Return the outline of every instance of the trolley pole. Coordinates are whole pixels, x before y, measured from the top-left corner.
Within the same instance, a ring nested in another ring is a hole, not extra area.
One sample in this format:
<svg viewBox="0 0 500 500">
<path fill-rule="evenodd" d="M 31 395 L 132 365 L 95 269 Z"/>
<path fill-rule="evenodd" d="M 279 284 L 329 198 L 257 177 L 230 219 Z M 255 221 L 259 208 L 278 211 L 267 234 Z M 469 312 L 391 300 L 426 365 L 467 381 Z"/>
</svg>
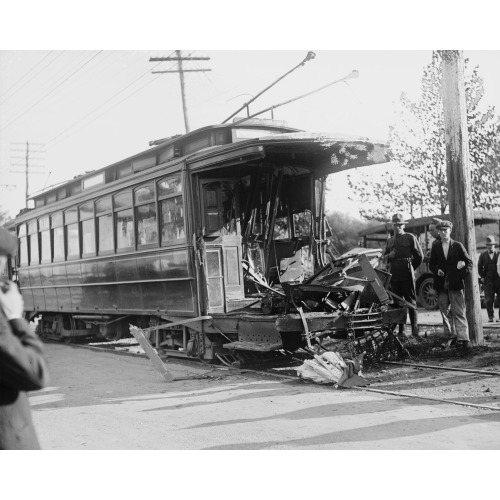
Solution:
<svg viewBox="0 0 500 500">
<path fill-rule="evenodd" d="M 164 57 L 150 58 L 149 62 L 160 61 L 177 61 L 177 70 L 152 71 L 153 74 L 164 73 L 179 73 L 183 111 L 185 127 L 186 133 L 190 131 L 189 125 L 188 114 L 186 99 L 185 84 L 184 73 L 189 72 L 202 72 L 211 71 L 211 69 L 183 69 L 183 61 L 204 60 L 210 60 L 210 57 L 183 57 L 180 50 L 175 50 L 176 57 Z"/>
<path fill-rule="evenodd" d="M 478 344 L 483 344 L 483 327 L 481 318 L 480 297 L 478 281 L 476 246 L 471 190 L 471 180 L 469 160 L 469 153 L 466 104 L 464 78 L 464 63 L 462 51 L 452 50 L 440 51 L 442 58 L 442 94 L 444 109 L 444 118 L 448 187 L 448 195 L 451 219 L 453 223 L 458 240 L 463 242 L 473 262 L 473 268 L 465 282 L 465 292 L 467 307 L 467 319 L 469 326 L 471 340 Z"/>
</svg>

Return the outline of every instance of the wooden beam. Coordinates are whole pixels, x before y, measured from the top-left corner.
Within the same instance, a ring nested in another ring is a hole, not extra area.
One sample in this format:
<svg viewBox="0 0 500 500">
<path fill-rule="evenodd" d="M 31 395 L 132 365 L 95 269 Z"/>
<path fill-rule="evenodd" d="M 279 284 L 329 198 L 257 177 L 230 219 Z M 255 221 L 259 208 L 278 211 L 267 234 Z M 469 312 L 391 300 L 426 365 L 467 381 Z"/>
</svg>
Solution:
<svg viewBox="0 0 500 500">
<path fill-rule="evenodd" d="M 133 325 L 129 325 L 129 329 L 132 336 L 134 337 L 150 359 L 154 367 L 160 374 L 166 382 L 171 382 L 177 379 L 168 371 L 165 365 L 158 355 L 156 351 L 149 342 L 144 335 L 143 331 L 137 327 Z"/>
</svg>

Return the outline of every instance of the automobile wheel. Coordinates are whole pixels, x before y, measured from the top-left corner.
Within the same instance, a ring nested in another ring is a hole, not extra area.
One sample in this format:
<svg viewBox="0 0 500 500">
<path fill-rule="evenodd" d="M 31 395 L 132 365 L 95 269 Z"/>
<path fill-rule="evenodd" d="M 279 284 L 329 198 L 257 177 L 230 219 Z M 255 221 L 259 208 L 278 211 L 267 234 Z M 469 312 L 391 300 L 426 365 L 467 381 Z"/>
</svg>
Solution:
<svg viewBox="0 0 500 500">
<path fill-rule="evenodd" d="M 421 283 L 419 289 L 419 299 L 422 306 L 427 310 L 433 310 L 437 309 L 438 305 L 438 296 L 437 292 L 434 288 L 433 283 L 433 277 L 426 277 Z"/>
</svg>

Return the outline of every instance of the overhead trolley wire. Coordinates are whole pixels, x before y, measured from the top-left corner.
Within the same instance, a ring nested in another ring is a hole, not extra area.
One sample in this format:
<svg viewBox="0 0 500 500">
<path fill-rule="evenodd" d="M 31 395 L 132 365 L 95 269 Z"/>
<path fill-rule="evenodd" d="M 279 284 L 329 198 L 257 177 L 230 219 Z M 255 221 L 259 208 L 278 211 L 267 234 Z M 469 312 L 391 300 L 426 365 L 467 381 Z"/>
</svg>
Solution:
<svg viewBox="0 0 500 500">
<path fill-rule="evenodd" d="M 53 145 L 63 141 L 72 136 L 79 129 L 89 125 L 119 104 L 123 102 L 130 97 L 157 79 L 160 75 L 156 76 L 146 84 L 139 88 L 134 92 L 113 105 L 104 112 L 94 118 L 87 123 L 82 125 L 72 133 L 68 135 L 60 141 L 56 140 L 67 132 L 76 127 L 88 117 L 100 110 L 104 106 L 131 87 L 135 83 L 150 74 L 151 69 L 149 69 L 143 73 L 107 100 L 105 102 L 100 104 L 95 108 L 58 134 L 46 142 L 46 146 Z M 152 67 L 153 69 L 161 64 L 161 62 Z M 167 57 L 169 57 L 175 53 L 174 51 Z M 174 65 L 169 66 L 173 67 Z"/>
<path fill-rule="evenodd" d="M 34 107 L 50 95 L 62 85 L 68 81 L 72 77 L 86 66 L 103 51 L 99 51 L 88 60 L 81 65 L 61 82 L 51 90 L 40 98 L 27 109 L 9 122 L 0 129 L 0 131 L 3 131 L 32 109 Z"/>
<path fill-rule="evenodd" d="M 37 76 L 46 69 L 57 59 L 65 52 L 62 51 L 53 59 L 46 65 L 42 68 L 28 80 L 22 85 L 13 92 L 10 96 L 6 97 L 5 96 L 13 88 L 43 62 L 46 58 L 50 56 L 54 51 L 50 51 L 49 53 L 44 56 L 41 60 L 19 79 L 4 92 L 4 98 L 0 101 L 0 105 L 4 104 L 7 101 L 11 98 L 20 90 L 24 87 Z"/>
<path fill-rule="evenodd" d="M 113 105 L 105 111 L 91 120 L 87 123 L 79 127 L 80 128 L 86 127 L 102 116 L 107 113 L 120 104 L 131 97 L 144 88 L 152 83 L 162 75 L 158 75 L 144 85 L 135 90 L 135 91 Z M 64 139 L 57 141 L 55 139 L 51 139 L 46 145 L 48 146 L 53 140 L 55 145 L 56 144 L 65 140 L 73 135 L 78 131 L 74 131 L 74 132 L 66 136 Z M 61 135 L 65 132 L 62 133 Z"/>
</svg>

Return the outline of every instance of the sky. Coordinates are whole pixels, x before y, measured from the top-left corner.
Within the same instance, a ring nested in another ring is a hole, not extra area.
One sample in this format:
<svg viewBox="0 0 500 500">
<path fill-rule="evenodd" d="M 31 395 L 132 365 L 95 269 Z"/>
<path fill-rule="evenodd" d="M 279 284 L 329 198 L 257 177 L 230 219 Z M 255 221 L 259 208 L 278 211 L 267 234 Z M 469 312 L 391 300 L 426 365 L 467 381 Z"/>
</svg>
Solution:
<svg viewBox="0 0 500 500">
<path fill-rule="evenodd" d="M 27 141 L 30 151 L 29 195 L 90 170 L 98 169 L 149 148 L 149 141 L 185 132 L 178 73 L 153 74 L 152 72 L 176 69 L 176 62 L 151 62 L 149 58 L 175 56 L 175 49 L 141 50 L 0 50 L 0 138 L 1 206 L 13 217 L 25 204 L 25 169 Z M 350 134 L 386 141 L 397 101 L 403 91 L 413 98 L 418 97 L 423 66 L 430 62 L 431 50 L 354 50 L 315 50 L 310 47 L 300 50 L 183 50 L 184 57 L 205 57 L 210 59 L 185 62 L 184 69 L 209 70 L 185 73 L 187 110 L 190 130 L 222 122 L 255 95 L 303 61 L 309 50 L 314 50 L 315 56 L 249 105 L 251 114 L 310 92 L 340 79 L 357 70 L 360 76 L 330 86 L 316 93 L 274 110 L 274 118 L 286 121 L 290 126 L 306 131 Z M 500 51 L 464 51 L 473 65 L 478 64 L 485 81 L 486 94 L 485 101 L 500 108 Z M 345 175 L 335 181 L 341 189 L 327 200 L 327 208 L 356 213 L 356 208 L 350 200 Z M 269 111 L 261 117 L 271 118 Z"/>
<path fill-rule="evenodd" d="M 457 34 L 446 24 L 439 25 L 439 8 L 432 4 L 436 19 L 419 10 L 412 13 L 412 24 L 392 22 L 398 2 L 357 3 L 354 12 L 336 5 L 334 13 L 327 10 L 331 3 L 312 0 L 305 5 L 288 1 L 284 10 L 281 3 L 255 1 L 242 18 L 232 2 L 218 1 L 209 6 L 200 2 L 185 1 L 182 8 L 150 0 L 141 1 L 142 10 L 130 1 L 86 2 L 84 8 L 71 11 L 65 2 L 49 0 L 43 3 L 27 1 L 2 5 L 5 22 L 0 33 L 0 208 L 13 217 L 25 204 L 25 169 L 27 141 L 30 149 L 29 194 L 124 159 L 149 148 L 149 141 L 185 132 L 178 73 L 152 74 L 156 71 L 176 70 L 175 62 L 151 62 L 149 58 L 172 56 L 179 47 L 193 47 L 182 51 L 183 56 L 210 58 L 183 63 L 186 70 L 210 70 L 185 73 L 189 130 L 220 123 L 247 101 L 303 61 L 308 51 L 313 51 L 316 57 L 291 73 L 249 106 L 252 113 L 294 98 L 338 80 L 357 70 L 360 77 L 336 83 L 310 96 L 276 109 L 273 117 L 303 131 L 350 134 L 385 141 L 402 91 L 417 99 L 423 67 L 430 62 L 432 49 L 443 47 L 443 39 L 453 41 Z M 479 65 L 486 89 L 485 102 L 500 108 L 500 50 L 464 50 L 472 65 Z M 345 175 L 336 176 L 337 192 L 326 201 L 327 210 L 341 210 L 357 215 L 357 207 L 350 199 Z M 489 18 L 483 18 L 479 33 L 484 36 Z M 407 42 L 413 31 L 426 36 Z M 477 35 L 469 45 L 472 49 L 483 39 Z M 472 13 L 462 12 L 463 21 L 469 23 Z M 176 20 L 189 18 L 188 24 Z M 270 112 L 260 116 L 271 118 Z"/>
</svg>

